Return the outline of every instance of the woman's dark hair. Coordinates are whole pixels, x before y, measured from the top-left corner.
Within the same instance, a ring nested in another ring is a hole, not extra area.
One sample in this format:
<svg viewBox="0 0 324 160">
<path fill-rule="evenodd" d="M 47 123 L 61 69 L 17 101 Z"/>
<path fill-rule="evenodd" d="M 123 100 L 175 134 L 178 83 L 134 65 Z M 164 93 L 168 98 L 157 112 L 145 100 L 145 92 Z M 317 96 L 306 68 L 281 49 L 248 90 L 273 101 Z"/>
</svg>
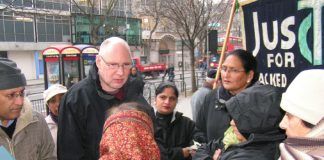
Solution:
<svg viewBox="0 0 324 160">
<path fill-rule="evenodd" d="M 170 82 L 163 82 L 156 88 L 155 95 L 157 96 L 164 91 L 165 88 L 171 88 L 173 89 L 176 96 L 178 99 L 179 94 L 178 90 L 174 83 Z"/>
<path fill-rule="evenodd" d="M 303 125 L 308 128 L 311 129 L 316 126 L 312 124 L 303 120 L 302 121 Z"/>
<path fill-rule="evenodd" d="M 254 71 L 254 75 L 251 81 L 251 82 L 250 86 L 254 84 L 254 83 L 258 81 L 259 77 L 259 73 L 257 69 L 257 63 L 256 59 L 251 52 L 245 51 L 247 50 L 238 49 L 233 51 L 228 54 L 227 55 L 225 59 L 230 56 L 234 56 L 238 57 L 241 61 L 245 70 L 246 73 L 249 73 L 250 71 Z"/>
<path fill-rule="evenodd" d="M 138 70 L 136 66 L 132 66 L 130 69 L 131 72 L 133 68 L 135 68 L 137 72 L 137 70 Z"/>
</svg>

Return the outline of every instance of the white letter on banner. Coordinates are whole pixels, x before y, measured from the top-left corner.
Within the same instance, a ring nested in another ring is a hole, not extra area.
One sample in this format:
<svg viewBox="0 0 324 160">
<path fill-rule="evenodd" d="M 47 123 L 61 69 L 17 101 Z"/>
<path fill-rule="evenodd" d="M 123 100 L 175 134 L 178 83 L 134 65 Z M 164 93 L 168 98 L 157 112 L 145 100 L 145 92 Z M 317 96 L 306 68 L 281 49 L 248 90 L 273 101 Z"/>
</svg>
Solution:
<svg viewBox="0 0 324 160">
<path fill-rule="evenodd" d="M 262 23 L 262 30 L 263 36 L 263 40 L 265 47 L 269 50 L 274 50 L 278 43 L 278 23 L 275 19 L 275 21 L 273 21 L 273 38 L 272 42 L 270 42 L 268 34 L 267 25 L 267 23 L 266 22 Z"/>
<path fill-rule="evenodd" d="M 273 60 L 274 55 L 272 54 L 267 54 L 267 67 L 270 68 L 271 68 L 271 63 L 274 63 L 274 58 Z"/>
<path fill-rule="evenodd" d="M 258 22 L 258 17 L 257 12 L 253 12 L 253 21 L 255 40 L 255 47 L 252 53 L 253 53 L 254 56 L 258 56 L 257 55 L 260 49 L 260 32 Z"/>
<path fill-rule="evenodd" d="M 294 25 L 295 23 L 295 17 L 293 16 L 291 16 L 289 17 L 284 20 L 283 21 L 281 25 L 281 31 L 282 35 L 288 38 L 288 40 L 287 41 L 283 40 L 281 40 L 281 49 L 291 49 L 294 45 L 296 41 L 296 37 L 293 31 L 290 31 L 289 28 L 290 25 Z"/>
<path fill-rule="evenodd" d="M 277 53 L 275 57 L 275 63 L 277 67 L 282 67 L 283 63 L 283 59 L 281 54 L 279 53 Z"/>
<path fill-rule="evenodd" d="M 295 67 L 294 62 L 294 54 L 291 52 L 286 52 L 285 55 L 285 59 L 284 57 L 285 61 L 285 67 L 289 67 L 289 63 L 290 63 L 290 67 L 294 68 Z"/>
</svg>

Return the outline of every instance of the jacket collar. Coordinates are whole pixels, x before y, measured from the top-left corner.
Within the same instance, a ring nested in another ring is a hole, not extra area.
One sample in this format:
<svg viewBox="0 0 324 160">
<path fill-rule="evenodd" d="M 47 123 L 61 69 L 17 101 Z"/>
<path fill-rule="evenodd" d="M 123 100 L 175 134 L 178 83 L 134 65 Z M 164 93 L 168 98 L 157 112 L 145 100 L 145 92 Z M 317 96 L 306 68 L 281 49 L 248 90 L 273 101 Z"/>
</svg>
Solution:
<svg viewBox="0 0 324 160">
<path fill-rule="evenodd" d="M 172 119 L 171 119 L 170 123 L 174 122 L 175 120 L 182 116 L 182 113 L 177 111 L 173 111 L 172 115 Z M 154 109 L 155 117 L 156 115 L 157 111 L 156 107 L 152 108 Z"/>
</svg>

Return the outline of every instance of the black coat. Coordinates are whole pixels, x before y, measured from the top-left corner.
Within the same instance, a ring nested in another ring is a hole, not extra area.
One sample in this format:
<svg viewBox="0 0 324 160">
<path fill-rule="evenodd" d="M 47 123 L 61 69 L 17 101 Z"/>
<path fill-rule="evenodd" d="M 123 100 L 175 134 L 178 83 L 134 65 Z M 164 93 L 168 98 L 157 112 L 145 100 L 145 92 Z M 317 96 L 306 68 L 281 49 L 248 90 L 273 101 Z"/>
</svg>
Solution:
<svg viewBox="0 0 324 160">
<path fill-rule="evenodd" d="M 279 158 L 279 143 L 285 139 L 285 135 L 279 127 L 279 123 L 283 117 L 283 113 L 280 108 L 281 95 L 277 88 L 269 85 L 262 85 L 256 84 L 236 95 L 226 102 L 225 105 L 227 111 L 235 123 L 235 126 L 239 131 L 247 140 L 238 144 L 231 145 L 225 151 L 224 146 L 221 138 L 215 141 L 215 140 L 198 149 L 194 158 L 198 160 L 207 160 L 212 158 L 216 149 L 222 149 L 220 160 L 227 160 L 238 159 L 243 160 L 273 160 Z"/>
<path fill-rule="evenodd" d="M 96 64 L 94 63 L 89 73 L 89 76 L 71 87 L 67 93 L 63 97 L 59 109 L 58 132 L 58 138 L 57 142 L 58 150 L 58 158 L 61 160 L 77 160 L 81 159 L 92 160 L 97 160 L 99 157 L 99 144 L 101 139 L 104 123 L 106 119 L 106 111 L 113 106 L 125 102 L 135 101 L 144 104 L 145 108 L 153 119 L 155 118 L 153 109 L 146 101 L 142 95 L 136 92 L 130 92 L 132 85 L 128 81 L 123 88 L 124 94 L 124 100 L 120 100 L 113 96 L 104 92 L 100 85 Z"/>
<path fill-rule="evenodd" d="M 211 160 L 217 148 L 218 149 L 223 149 L 219 160 L 277 160 L 279 157 L 279 153 L 278 146 L 281 141 L 285 138 L 284 134 L 276 133 L 272 135 L 259 135 L 251 134 L 247 141 L 242 143 L 230 146 L 227 150 L 224 150 L 224 145 L 222 139 L 214 140 L 206 144 L 199 148 L 193 158 L 193 160 Z"/>
<path fill-rule="evenodd" d="M 196 123 L 197 128 L 206 134 L 207 140 L 208 141 L 210 141 L 222 137 L 224 133 L 229 126 L 230 121 L 230 117 L 226 110 L 225 111 L 224 105 L 223 103 L 232 97 L 232 95 L 222 87 L 216 89 L 211 91 L 205 98 L 202 106 L 198 113 Z"/>
<path fill-rule="evenodd" d="M 156 141 L 159 146 L 161 153 L 161 160 L 185 160 L 187 159 L 183 157 L 182 148 L 188 147 L 192 145 L 193 145 L 193 140 L 194 140 L 201 143 L 205 142 L 206 140 L 203 133 L 197 130 L 196 126 L 195 128 L 195 123 L 190 119 L 181 115 L 183 114 L 179 112 L 176 112 L 173 120 L 166 127 L 161 125 L 160 124 L 157 119 L 156 121 L 155 132 L 155 137 Z M 186 158 L 189 159 L 191 158 Z"/>
<path fill-rule="evenodd" d="M 129 80 L 133 86 L 132 87 L 132 91 L 130 92 L 137 93 L 143 93 L 145 83 L 143 79 L 140 74 L 136 74 L 135 76 L 131 74 L 129 76 Z"/>
</svg>

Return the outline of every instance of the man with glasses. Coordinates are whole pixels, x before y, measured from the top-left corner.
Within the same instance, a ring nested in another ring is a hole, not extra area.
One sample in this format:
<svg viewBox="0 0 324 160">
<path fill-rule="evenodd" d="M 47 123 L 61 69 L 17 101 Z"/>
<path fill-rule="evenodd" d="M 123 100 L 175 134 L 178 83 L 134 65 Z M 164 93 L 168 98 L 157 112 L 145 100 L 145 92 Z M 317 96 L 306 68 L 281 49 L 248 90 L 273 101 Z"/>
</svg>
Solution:
<svg viewBox="0 0 324 160">
<path fill-rule="evenodd" d="M 17 160 L 52 159 L 56 159 L 54 152 L 55 145 L 50 132 L 43 116 L 38 113 L 33 111 L 31 103 L 24 96 L 24 92 L 26 84 L 26 80 L 24 75 L 18 67 L 16 63 L 11 60 L 4 58 L 0 58 L 0 129 L 0 159 L 4 158 L 4 154 Z"/>
<path fill-rule="evenodd" d="M 131 66 L 131 60 L 130 49 L 126 41 L 120 38 L 114 37 L 107 39 L 101 44 L 100 49 L 95 62 L 89 72 L 89 76 L 71 87 L 69 91 L 64 95 L 61 102 L 59 111 L 58 132 L 58 158 L 61 160 L 82 159 L 95 160 L 99 158 L 99 145 L 103 130 L 103 126 L 106 119 L 106 111 L 110 108 L 120 103 L 132 101 L 138 102 L 144 105 L 146 110 L 154 117 L 154 112 L 152 107 L 147 103 L 142 94 L 132 92 L 135 85 L 132 85 L 128 80 L 128 78 Z"/>
</svg>

